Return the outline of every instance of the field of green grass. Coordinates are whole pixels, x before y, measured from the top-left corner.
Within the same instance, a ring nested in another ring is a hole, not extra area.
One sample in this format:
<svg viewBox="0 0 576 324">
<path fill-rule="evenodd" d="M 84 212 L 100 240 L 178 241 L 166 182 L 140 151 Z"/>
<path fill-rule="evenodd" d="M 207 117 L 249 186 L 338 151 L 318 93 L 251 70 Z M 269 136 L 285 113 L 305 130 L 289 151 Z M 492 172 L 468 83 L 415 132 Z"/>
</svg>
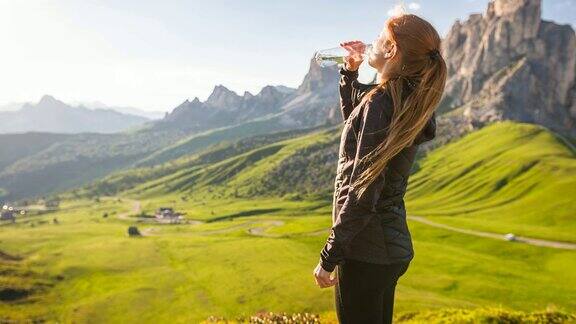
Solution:
<svg viewBox="0 0 576 324">
<path fill-rule="evenodd" d="M 15 224 L 0 224 L 0 320 L 55 320 L 63 322 L 197 323 L 213 315 L 231 318 L 263 311 L 320 313 L 324 319 L 334 320 L 332 289 L 321 289 L 316 286 L 312 274 L 330 227 L 331 200 L 324 198 L 258 195 L 254 188 L 267 183 L 267 176 L 289 169 L 294 156 L 305 152 L 308 157 L 332 143 L 334 132 L 322 132 L 262 145 L 211 163 L 200 163 L 154 178 L 143 177 L 143 181 L 117 193 L 117 197 L 75 198 L 75 194 L 64 195 L 59 212 L 21 217 Z M 419 171 L 411 177 L 407 199 L 407 212 L 464 227 L 571 241 L 575 218 L 570 212 L 569 184 L 574 184 L 574 155 L 549 134 L 533 125 L 503 123 L 487 127 L 435 151 L 421 162 Z M 446 311 L 455 308 L 480 316 L 485 307 L 501 307 L 506 310 L 530 312 L 548 309 L 574 313 L 576 309 L 576 272 L 576 250 L 562 250 L 472 236 L 408 221 L 415 248 L 415 259 L 398 284 L 395 307 L 398 317 L 411 322 L 432 322 L 433 316 L 470 316 Z M 156 224 L 135 217 L 134 201 L 139 201 L 143 212 L 149 214 L 160 206 L 169 206 L 186 213 L 186 218 L 199 221 L 192 224 Z M 128 237 L 127 230 L 130 225 L 137 225 L 143 237 Z"/>
<path fill-rule="evenodd" d="M 226 209 L 247 212 L 276 205 L 277 211 L 192 225 L 137 224 L 145 236 L 136 238 L 127 236 L 127 226 L 136 222 L 117 219 L 112 212 L 129 210 L 131 205 L 122 205 L 114 200 L 103 200 L 99 203 L 86 201 L 64 206 L 57 214 L 31 217 L 18 226 L 1 226 L 0 235 L 3 251 L 24 258 L 19 261 L 3 261 L 15 268 L 12 282 L 5 282 L 4 286 L 22 284 L 16 280 L 37 280 L 38 286 L 28 285 L 34 303 L 14 301 L 0 303 L 0 312 L 6 318 L 56 318 L 68 322 L 170 321 L 179 322 L 197 322 L 211 315 L 226 316 L 247 315 L 263 310 L 279 312 L 310 312 L 323 313 L 332 311 L 332 290 L 318 288 L 314 283 L 312 272 L 325 239 L 330 220 L 327 207 L 317 208 L 315 202 L 299 204 L 282 201 L 220 202 Z M 554 307 L 565 310 L 576 309 L 576 273 L 564 270 L 576 267 L 576 251 L 565 251 L 474 237 L 433 228 L 417 223 L 409 223 L 415 244 L 416 256 L 410 269 L 399 283 L 396 306 L 398 313 L 450 307 L 469 308 L 496 306 L 528 311 Z M 196 213 L 210 215 L 214 205 L 197 205 Z M 34 274 L 34 278 L 16 277 L 26 271 Z M 250 234 L 249 229 L 263 227 L 263 232 Z M 277 221 L 274 226 L 266 225 L 272 220 Z M 50 222 L 56 216 L 59 224 Z"/>
<path fill-rule="evenodd" d="M 419 164 L 422 170 L 411 177 L 407 197 L 407 207 L 411 214 L 424 216 L 439 222 L 456 226 L 499 233 L 510 233 L 537 238 L 571 242 L 576 242 L 576 152 L 545 128 L 531 124 L 517 123 L 507 121 L 491 125 L 468 135 L 460 140 L 436 149 Z"/>
</svg>

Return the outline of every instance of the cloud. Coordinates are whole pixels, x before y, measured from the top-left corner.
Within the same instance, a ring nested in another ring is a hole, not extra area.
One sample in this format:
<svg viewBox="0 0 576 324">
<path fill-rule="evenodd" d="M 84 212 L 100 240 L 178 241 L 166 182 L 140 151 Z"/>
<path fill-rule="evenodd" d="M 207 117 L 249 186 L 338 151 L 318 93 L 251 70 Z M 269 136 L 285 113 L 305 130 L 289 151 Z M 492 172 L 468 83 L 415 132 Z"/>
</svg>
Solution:
<svg viewBox="0 0 576 324">
<path fill-rule="evenodd" d="M 408 8 L 412 10 L 416 10 L 415 11 L 420 9 L 421 7 L 421 6 L 419 3 L 415 2 L 411 2 L 410 4 L 409 2 Z"/>
<path fill-rule="evenodd" d="M 387 11 L 388 16 L 394 17 L 406 13 L 406 11 L 405 7 L 401 4 L 397 4 L 392 8 Z"/>
<path fill-rule="evenodd" d="M 392 16 L 392 17 L 407 13 L 408 10 L 406 8 L 403 3 L 402 1 L 401 3 L 397 4 L 393 7 L 387 11 L 388 16 Z M 421 6 L 420 3 L 416 2 L 410 2 L 408 5 L 408 9 L 415 11 L 420 10 Z"/>
</svg>

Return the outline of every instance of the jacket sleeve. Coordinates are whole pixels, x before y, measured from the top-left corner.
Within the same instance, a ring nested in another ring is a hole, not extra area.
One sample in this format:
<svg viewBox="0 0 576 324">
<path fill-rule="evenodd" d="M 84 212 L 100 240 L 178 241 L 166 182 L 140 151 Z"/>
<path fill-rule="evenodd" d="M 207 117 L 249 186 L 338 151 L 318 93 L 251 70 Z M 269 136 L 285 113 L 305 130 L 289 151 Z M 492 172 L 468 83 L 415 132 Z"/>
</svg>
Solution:
<svg viewBox="0 0 576 324">
<path fill-rule="evenodd" d="M 346 121 L 353 109 L 360 101 L 361 97 L 372 87 L 369 85 L 363 84 L 357 81 L 358 75 L 358 70 L 354 71 L 348 70 L 343 66 L 339 70 L 340 76 L 339 89 L 340 99 L 340 103 L 341 113 L 344 121 Z"/>
<path fill-rule="evenodd" d="M 359 198 L 355 189 L 352 185 L 359 175 L 365 170 L 369 163 L 359 163 L 360 160 L 385 140 L 391 120 L 391 106 L 384 105 L 381 100 L 374 100 L 365 106 L 362 115 L 357 138 L 357 148 L 350 178 L 350 183 L 348 194 L 332 227 L 327 241 L 320 254 L 320 260 L 322 268 L 327 271 L 332 272 L 337 264 L 342 263 L 344 251 L 353 238 L 367 225 L 376 212 L 376 206 L 385 184 L 385 169 L 367 188 L 363 195 Z"/>
</svg>

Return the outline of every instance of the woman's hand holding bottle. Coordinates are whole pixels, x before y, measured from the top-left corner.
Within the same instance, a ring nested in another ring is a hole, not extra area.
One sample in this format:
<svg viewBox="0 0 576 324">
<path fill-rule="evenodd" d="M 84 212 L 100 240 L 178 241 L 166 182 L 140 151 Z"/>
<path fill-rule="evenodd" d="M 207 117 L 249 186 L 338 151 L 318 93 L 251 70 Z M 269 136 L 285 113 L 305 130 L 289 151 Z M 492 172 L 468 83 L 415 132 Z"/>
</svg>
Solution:
<svg viewBox="0 0 576 324">
<path fill-rule="evenodd" d="M 340 46 L 347 50 L 349 55 L 344 58 L 345 65 L 345 69 L 352 71 L 357 71 L 359 67 L 363 61 L 366 48 L 366 44 L 361 41 L 349 41 L 347 42 L 340 43 Z"/>
</svg>

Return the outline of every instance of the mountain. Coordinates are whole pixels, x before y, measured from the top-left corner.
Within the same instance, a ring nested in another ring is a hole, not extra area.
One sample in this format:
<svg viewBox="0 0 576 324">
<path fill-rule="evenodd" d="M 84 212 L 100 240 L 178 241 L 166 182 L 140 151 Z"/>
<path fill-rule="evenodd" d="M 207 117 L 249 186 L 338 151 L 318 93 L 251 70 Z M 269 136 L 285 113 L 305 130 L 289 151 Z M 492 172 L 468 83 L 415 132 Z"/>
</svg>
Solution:
<svg viewBox="0 0 576 324">
<path fill-rule="evenodd" d="M 339 75 L 337 66 L 322 67 L 316 63 L 314 59 L 310 59 L 309 70 L 305 76 L 301 84 L 282 108 L 284 114 L 281 118 L 281 123 L 289 127 L 312 127 L 324 124 L 337 124 L 342 122 L 341 115 L 339 111 L 339 97 L 338 93 Z"/>
<path fill-rule="evenodd" d="M 156 124 L 156 128 L 180 128 L 192 132 L 197 132 L 215 128 L 237 124 L 243 122 L 266 115 L 278 112 L 286 100 L 293 92 L 288 88 L 280 88 L 273 86 L 265 86 L 258 94 L 254 95 L 247 91 L 241 96 L 221 85 L 217 85 L 205 102 L 201 102 L 196 96 L 192 101 L 186 100 L 178 106 L 162 120 Z"/>
<path fill-rule="evenodd" d="M 44 95 L 37 104 L 25 103 L 18 111 L 8 111 L 0 112 L 0 133 L 20 133 L 33 131 L 38 132 L 67 133 L 80 133 L 84 132 L 111 133 L 122 131 L 132 127 L 138 126 L 148 121 L 148 119 L 142 117 L 120 113 L 110 109 L 89 109 L 82 106 L 73 107 L 49 95 Z"/>
<path fill-rule="evenodd" d="M 9 111 L 16 111 L 20 109 L 26 103 L 24 102 L 10 102 L 12 103 L 7 103 L 5 104 L 0 106 L 0 112 Z"/>
<path fill-rule="evenodd" d="M 338 89 L 339 75 L 336 67 L 330 67 L 322 68 L 311 58 L 309 70 L 297 90 L 283 86 L 265 86 L 258 94 L 254 95 L 247 91 L 241 96 L 221 85 L 217 85 L 205 102 L 201 102 L 196 96 L 192 101 L 186 100 L 176 108 L 162 120 L 154 125 L 158 128 L 182 128 L 192 132 L 198 132 L 221 127 L 236 125 L 256 119 L 262 119 L 269 118 L 278 123 L 279 130 L 312 127 L 328 123 L 337 123 L 339 114 L 335 114 L 338 102 Z"/>
<path fill-rule="evenodd" d="M 265 86 L 256 96 L 246 92 L 240 96 L 221 85 L 216 86 L 206 101 L 202 102 L 197 98 L 191 101 L 187 100 L 176 108 L 162 120 L 150 122 L 133 131 L 110 134 L 91 134 L 87 133 L 61 139 L 41 149 L 9 159 L 10 163 L 5 164 L 0 170 L 0 184 L 5 199 L 18 199 L 43 195 L 62 191 L 88 183 L 113 172 L 141 165 L 151 166 L 194 153 L 221 142 L 231 142 L 253 136 L 325 124 L 326 120 L 325 112 L 334 108 L 337 89 L 322 90 L 319 86 L 323 84 L 332 88 L 338 81 L 327 82 L 329 72 L 336 78 L 336 71 L 322 72 L 313 63 L 309 74 L 304 79 L 303 83 L 318 93 L 308 93 L 303 86 L 296 89 L 280 86 Z M 5 141 L 8 146 L 5 150 L 15 150 L 19 142 L 18 136 Z M 314 113 L 315 119 L 302 117 L 307 108 L 318 110 Z M 331 92 L 331 101 L 325 101 L 326 92 Z"/>
<path fill-rule="evenodd" d="M 15 199 L 52 193 L 83 185 L 112 173 L 136 167 L 153 167 L 201 152 L 213 145 L 232 143 L 255 136 L 269 136 L 277 132 L 342 124 L 338 93 L 339 76 L 336 66 L 322 68 L 311 59 L 309 69 L 298 88 L 292 89 L 280 86 L 266 86 L 256 95 L 246 92 L 240 95 L 218 84 L 205 101 L 187 99 L 161 120 L 148 123 L 138 130 L 113 134 L 89 134 L 59 139 L 44 149 L 1 160 L 6 161 L 0 169 L 0 183 L 6 198 Z M 574 138 L 574 95 L 575 43 L 574 30 L 569 26 L 541 20 L 541 2 L 534 0 L 498 0 L 490 2 L 485 14 L 472 14 L 465 22 L 457 21 L 443 41 L 442 50 L 448 66 L 448 80 L 445 94 L 438 112 L 436 139 L 422 145 L 422 154 L 454 141 L 472 131 L 498 121 L 507 120 L 540 124 L 570 140 Z"/>
<path fill-rule="evenodd" d="M 165 116 L 165 112 L 159 111 L 146 110 L 133 107 L 125 106 L 110 106 L 103 103 L 99 101 L 89 102 L 74 101 L 69 104 L 76 106 L 83 106 L 90 109 L 108 109 L 116 111 L 125 114 L 134 115 L 144 117 L 151 120 L 160 119 Z"/>
<path fill-rule="evenodd" d="M 224 141 L 235 141 L 247 137 L 295 129 L 310 128 L 326 125 L 341 124 L 342 120 L 339 110 L 338 89 L 339 78 L 337 68 L 333 66 L 322 68 L 313 60 L 311 60 L 309 70 L 300 86 L 296 90 L 282 91 L 288 94 L 283 100 L 283 104 L 273 112 L 263 116 L 255 115 L 251 120 L 223 127 L 213 128 L 203 132 L 193 134 L 155 152 L 148 157 L 136 163 L 135 166 L 151 166 L 197 152 L 211 145 Z M 208 106 L 195 98 L 192 103 L 184 107 L 194 106 L 197 108 L 184 110 L 188 117 L 193 111 L 197 116 L 201 116 L 202 108 Z M 165 127 L 178 125 L 178 118 L 173 117 L 172 121 L 165 120 Z M 216 91 L 216 87 L 214 92 L 226 92 L 230 97 L 239 96 L 223 89 Z M 216 94 L 213 98 L 219 98 Z"/>
<path fill-rule="evenodd" d="M 485 12 L 470 15 L 465 22 L 457 20 L 443 41 L 442 52 L 447 62 L 449 75 L 442 107 L 443 111 L 458 109 L 457 113 L 450 115 L 450 121 L 446 121 L 452 128 L 465 129 L 474 129 L 496 120 L 512 120 L 543 125 L 566 136 L 576 137 L 576 39 L 574 29 L 569 25 L 561 25 L 541 19 L 541 0 L 496 0 L 490 2 Z"/>
</svg>

